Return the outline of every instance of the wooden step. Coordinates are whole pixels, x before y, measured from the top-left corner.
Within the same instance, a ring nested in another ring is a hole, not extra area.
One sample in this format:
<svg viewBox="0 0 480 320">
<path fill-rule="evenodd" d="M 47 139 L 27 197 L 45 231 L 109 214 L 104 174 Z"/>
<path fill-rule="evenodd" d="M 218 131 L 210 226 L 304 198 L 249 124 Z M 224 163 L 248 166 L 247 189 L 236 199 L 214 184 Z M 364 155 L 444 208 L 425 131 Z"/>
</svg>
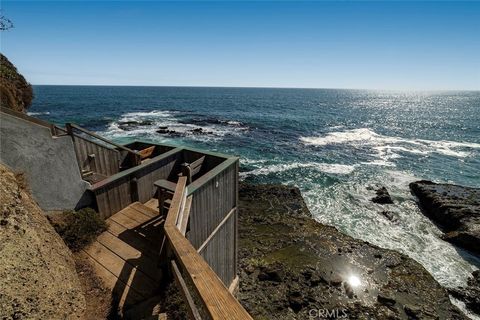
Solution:
<svg viewBox="0 0 480 320">
<path fill-rule="evenodd" d="M 87 254 L 109 271 L 123 283 L 135 290 L 139 294 L 145 298 L 150 297 L 157 288 L 159 284 L 136 267 L 134 260 L 130 262 L 124 260 L 119 256 L 100 243 L 96 241 L 85 250 Z"/>
<path fill-rule="evenodd" d="M 153 259 L 137 249 L 108 232 L 105 232 L 97 238 L 98 242 L 116 254 L 121 258 L 131 264 L 135 266 L 153 280 L 158 281 L 161 279 L 162 271 L 157 267 L 158 263 L 158 255 L 157 259 Z"/>
</svg>

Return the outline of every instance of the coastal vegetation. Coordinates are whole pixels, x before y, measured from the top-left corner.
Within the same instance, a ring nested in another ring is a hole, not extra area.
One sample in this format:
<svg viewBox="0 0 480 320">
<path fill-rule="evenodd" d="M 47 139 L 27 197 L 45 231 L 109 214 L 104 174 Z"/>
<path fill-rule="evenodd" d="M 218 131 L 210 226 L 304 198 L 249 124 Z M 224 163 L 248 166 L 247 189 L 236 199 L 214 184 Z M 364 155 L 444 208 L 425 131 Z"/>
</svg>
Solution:
<svg viewBox="0 0 480 320">
<path fill-rule="evenodd" d="M 75 252 L 84 248 L 93 242 L 98 235 L 107 230 L 107 226 L 105 220 L 100 217 L 97 212 L 90 208 L 86 208 L 76 211 L 67 211 L 57 214 L 49 216 L 49 219 L 57 232 L 62 238 L 70 249 Z"/>
</svg>

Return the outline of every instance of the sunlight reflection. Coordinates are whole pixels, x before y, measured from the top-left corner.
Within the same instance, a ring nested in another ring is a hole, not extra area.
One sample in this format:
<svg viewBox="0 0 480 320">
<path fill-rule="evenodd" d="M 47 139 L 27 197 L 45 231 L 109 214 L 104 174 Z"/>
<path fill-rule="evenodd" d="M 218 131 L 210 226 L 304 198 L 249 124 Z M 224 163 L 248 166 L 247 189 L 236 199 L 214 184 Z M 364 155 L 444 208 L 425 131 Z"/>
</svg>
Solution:
<svg viewBox="0 0 480 320">
<path fill-rule="evenodd" d="M 355 287 L 359 287 L 357 286 L 361 285 L 361 281 L 360 281 L 359 277 L 355 276 L 356 275 L 351 275 L 348 279 L 348 284 L 349 282 L 350 286 Z"/>
</svg>

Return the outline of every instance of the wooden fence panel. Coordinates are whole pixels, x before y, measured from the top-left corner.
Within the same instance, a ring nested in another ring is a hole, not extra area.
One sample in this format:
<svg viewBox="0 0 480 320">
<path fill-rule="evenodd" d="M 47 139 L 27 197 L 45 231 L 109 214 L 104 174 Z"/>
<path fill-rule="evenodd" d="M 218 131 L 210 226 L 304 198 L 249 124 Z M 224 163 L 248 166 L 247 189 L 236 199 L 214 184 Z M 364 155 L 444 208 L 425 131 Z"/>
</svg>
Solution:
<svg viewBox="0 0 480 320">
<path fill-rule="evenodd" d="M 236 195 L 236 188 L 238 176 L 236 169 L 236 162 L 235 162 L 199 188 L 194 191 L 190 219 L 190 232 L 188 237 L 194 247 L 198 249 L 201 245 L 224 218 L 236 205 L 237 200 Z M 204 218 L 208 215 L 208 219 Z"/>
<path fill-rule="evenodd" d="M 171 154 L 152 159 L 148 162 L 136 167 L 118 173 L 92 186 L 92 188 L 97 200 L 98 211 L 103 218 L 107 218 L 134 202 L 139 201 L 143 203 L 146 202 L 152 198 L 156 190 L 154 182 L 159 179 L 167 179 L 179 158 L 180 154 L 179 150 L 172 150 Z"/>
<path fill-rule="evenodd" d="M 236 210 L 231 214 L 214 235 L 207 242 L 200 253 L 201 255 L 223 282 L 225 286 L 229 286 L 236 276 L 236 254 L 234 249 L 235 245 L 235 232 Z"/>
<path fill-rule="evenodd" d="M 81 171 L 92 171 L 107 176 L 113 175 L 119 172 L 119 164 L 120 156 L 118 151 L 89 140 L 82 137 L 76 134 L 74 134 L 73 138 L 75 151 Z M 90 158 L 89 155 L 94 155 L 94 158 Z"/>
</svg>

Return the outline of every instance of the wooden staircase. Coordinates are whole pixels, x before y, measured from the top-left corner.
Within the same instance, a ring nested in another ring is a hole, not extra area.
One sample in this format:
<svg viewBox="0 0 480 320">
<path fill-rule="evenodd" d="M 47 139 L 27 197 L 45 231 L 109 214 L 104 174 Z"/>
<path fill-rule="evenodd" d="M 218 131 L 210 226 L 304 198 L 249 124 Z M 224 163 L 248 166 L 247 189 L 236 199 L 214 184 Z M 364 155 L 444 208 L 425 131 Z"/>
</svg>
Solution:
<svg viewBox="0 0 480 320">
<path fill-rule="evenodd" d="M 116 300 L 116 304 L 120 312 L 137 303 L 147 299 L 158 293 L 158 287 L 163 274 L 158 263 L 158 257 L 164 236 L 164 217 L 160 216 L 157 207 L 159 202 L 152 199 L 145 204 L 135 202 L 107 219 L 108 229 L 97 238 L 95 242 L 81 253 L 90 260 L 97 274 L 111 291 Z"/>
</svg>

